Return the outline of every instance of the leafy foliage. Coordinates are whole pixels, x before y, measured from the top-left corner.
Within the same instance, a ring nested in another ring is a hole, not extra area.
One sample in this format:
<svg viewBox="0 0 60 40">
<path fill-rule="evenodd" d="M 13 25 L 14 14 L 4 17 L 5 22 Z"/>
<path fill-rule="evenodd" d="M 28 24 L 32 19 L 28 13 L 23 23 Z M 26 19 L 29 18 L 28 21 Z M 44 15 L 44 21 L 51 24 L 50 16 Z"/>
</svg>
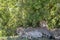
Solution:
<svg viewBox="0 0 60 40">
<path fill-rule="evenodd" d="M 43 20 L 43 19 L 47 20 L 49 28 L 59 28 L 60 26 L 60 0 L 12 0 L 14 1 L 10 0 L 0 0 L 0 36 L 5 36 L 16 35 L 16 31 L 15 33 L 16 28 L 21 26 L 26 27 L 33 26 L 31 27 L 36 27 L 37 26 L 37 22 Z"/>
</svg>

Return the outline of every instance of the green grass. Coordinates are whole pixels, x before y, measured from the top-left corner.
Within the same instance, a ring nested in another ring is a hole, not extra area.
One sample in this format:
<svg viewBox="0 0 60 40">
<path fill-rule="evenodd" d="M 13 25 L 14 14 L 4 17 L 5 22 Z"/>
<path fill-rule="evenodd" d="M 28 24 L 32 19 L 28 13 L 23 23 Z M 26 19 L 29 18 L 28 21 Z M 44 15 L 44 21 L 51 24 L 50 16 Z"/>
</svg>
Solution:
<svg viewBox="0 0 60 40">
<path fill-rule="evenodd" d="M 18 36 L 0 37 L 0 40 L 29 40 L 27 38 L 24 38 L 22 39 L 19 37 Z M 32 39 L 32 40 L 51 40 L 51 39 L 48 39 L 48 38 L 39 38 L 39 39 Z M 53 39 L 52 40 L 53 40 Z"/>
</svg>

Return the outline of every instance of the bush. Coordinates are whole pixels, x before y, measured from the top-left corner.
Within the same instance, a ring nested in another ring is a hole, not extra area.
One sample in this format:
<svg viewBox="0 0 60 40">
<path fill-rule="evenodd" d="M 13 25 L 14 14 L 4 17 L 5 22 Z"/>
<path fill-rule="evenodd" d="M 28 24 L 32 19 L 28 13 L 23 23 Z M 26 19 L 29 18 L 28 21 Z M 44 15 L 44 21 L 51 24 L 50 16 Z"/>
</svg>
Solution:
<svg viewBox="0 0 60 40">
<path fill-rule="evenodd" d="M 26 27 L 33 26 L 31 27 L 36 27 L 37 26 L 37 22 L 42 20 L 45 19 L 48 23 L 49 28 L 59 28 L 60 26 L 60 14 L 59 9 L 60 11 L 60 7 L 59 4 L 60 6 L 60 1 L 58 0 L 12 0 L 14 1 L 10 0 L 0 0 L 0 30 L 2 33 L 0 33 L 1 35 L 0 36 L 5 36 L 16 35 L 16 28 L 21 26 Z M 3 31 L 1 31 L 1 30 L 2 30 Z"/>
</svg>

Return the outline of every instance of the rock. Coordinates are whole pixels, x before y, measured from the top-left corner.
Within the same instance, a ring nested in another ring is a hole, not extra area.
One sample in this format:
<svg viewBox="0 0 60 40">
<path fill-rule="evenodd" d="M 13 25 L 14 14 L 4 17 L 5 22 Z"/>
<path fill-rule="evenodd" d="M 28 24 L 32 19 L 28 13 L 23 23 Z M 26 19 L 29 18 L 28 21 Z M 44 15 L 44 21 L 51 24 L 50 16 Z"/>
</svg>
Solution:
<svg viewBox="0 0 60 40">
<path fill-rule="evenodd" d="M 56 40 L 60 40 L 60 29 L 54 29 L 56 30 L 52 30 L 53 36 L 54 36 Z"/>
</svg>

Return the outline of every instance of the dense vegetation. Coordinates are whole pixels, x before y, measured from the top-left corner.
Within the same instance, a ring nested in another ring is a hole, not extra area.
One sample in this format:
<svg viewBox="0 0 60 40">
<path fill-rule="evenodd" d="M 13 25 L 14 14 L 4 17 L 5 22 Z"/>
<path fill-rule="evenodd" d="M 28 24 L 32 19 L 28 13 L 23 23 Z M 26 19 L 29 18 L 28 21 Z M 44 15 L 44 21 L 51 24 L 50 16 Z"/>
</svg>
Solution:
<svg viewBox="0 0 60 40">
<path fill-rule="evenodd" d="M 16 31 L 15 33 L 16 28 L 21 26 L 26 27 L 33 26 L 31 27 L 36 27 L 37 26 L 37 22 L 42 20 L 45 19 L 48 23 L 48 27 L 51 28 L 59 28 L 60 26 L 60 0 L 12 0 L 14 1 L 10 0 L 0 0 L 0 36 L 5 36 L 16 35 Z"/>
</svg>

